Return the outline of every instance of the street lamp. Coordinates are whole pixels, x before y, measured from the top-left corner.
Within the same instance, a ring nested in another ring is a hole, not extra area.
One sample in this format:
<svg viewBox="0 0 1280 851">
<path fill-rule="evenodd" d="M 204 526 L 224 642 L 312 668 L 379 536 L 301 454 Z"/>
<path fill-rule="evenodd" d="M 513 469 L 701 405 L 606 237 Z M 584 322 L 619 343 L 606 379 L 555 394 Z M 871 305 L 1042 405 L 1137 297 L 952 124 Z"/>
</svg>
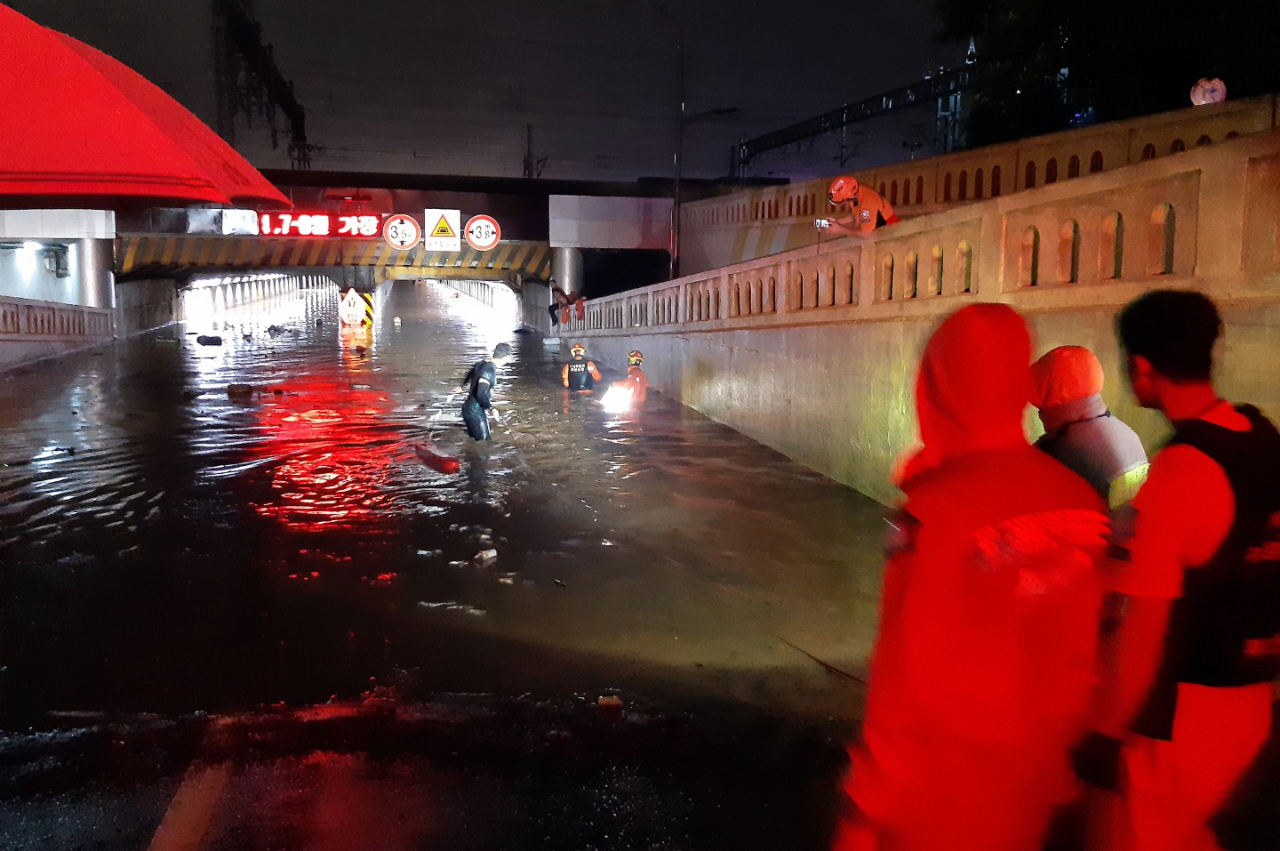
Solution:
<svg viewBox="0 0 1280 851">
<path fill-rule="evenodd" d="M 684 114 L 684 68 L 683 31 L 679 21 L 669 7 L 661 0 L 647 0 L 647 5 L 660 11 L 670 23 L 676 36 L 678 85 L 677 98 L 676 125 L 675 177 L 669 248 L 669 279 L 674 280 L 678 275 L 679 233 L 680 229 L 679 216 L 683 137 L 685 125 Z"/>
<path fill-rule="evenodd" d="M 676 122 L 675 179 L 674 183 L 672 217 L 670 232 L 670 254 L 669 279 L 679 278 L 680 269 L 681 193 L 683 150 L 685 129 L 696 121 L 710 117 L 731 115 L 740 112 L 739 107 L 721 107 L 685 116 L 685 75 L 683 31 L 678 19 L 663 0 L 648 0 L 649 4 L 662 12 L 671 24 L 676 37 L 678 86 Z"/>
<path fill-rule="evenodd" d="M 741 110 L 737 107 L 719 107 L 686 116 L 684 112 L 683 89 L 683 73 L 681 73 L 681 98 L 677 131 L 677 144 L 675 162 L 675 183 L 674 187 L 670 277 L 672 279 L 679 277 L 680 241 L 681 219 L 680 212 L 682 196 L 681 191 L 684 130 L 698 120 L 710 117 L 733 115 Z"/>
</svg>

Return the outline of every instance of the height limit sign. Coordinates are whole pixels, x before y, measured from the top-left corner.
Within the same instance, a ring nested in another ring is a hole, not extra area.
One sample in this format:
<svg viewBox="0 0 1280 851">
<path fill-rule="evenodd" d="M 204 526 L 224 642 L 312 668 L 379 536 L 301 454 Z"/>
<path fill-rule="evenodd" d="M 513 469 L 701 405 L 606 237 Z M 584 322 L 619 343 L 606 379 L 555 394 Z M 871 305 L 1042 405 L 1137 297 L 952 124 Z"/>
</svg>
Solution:
<svg viewBox="0 0 1280 851">
<path fill-rule="evenodd" d="M 468 220 L 465 231 L 465 238 L 470 247 L 478 251 L 486 251 L 492 249 L 499 243 L 501 236 L 500 227 L 495 219 L 486 215 L 477 215 Z"/>
<path fill-rule="evenodd" d="M 403 251 L 412 249 L 422 240 L 421 228 L 411 216 L 399 214 L 387 218 L 383 228 L 383 237 L 386 243 L 395 249 Z"/>
</svg>

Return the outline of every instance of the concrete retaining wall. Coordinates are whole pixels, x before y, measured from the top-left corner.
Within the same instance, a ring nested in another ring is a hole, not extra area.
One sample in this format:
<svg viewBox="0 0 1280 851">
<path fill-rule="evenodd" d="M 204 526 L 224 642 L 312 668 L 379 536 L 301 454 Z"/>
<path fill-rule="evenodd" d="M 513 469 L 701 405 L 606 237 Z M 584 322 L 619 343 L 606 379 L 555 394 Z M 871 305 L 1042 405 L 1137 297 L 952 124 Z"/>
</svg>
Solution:
<svg viewBox="0 0 1280 851">
<path fill-rule="evenodd" d="M 1114 313 L 1128 301 L 1151 288 L 1180 287 L 1206 291 L 1220 303 L 1228 325 L 1219 381 L 1227 397 L 1255 402 L 1280 419 L 1280 148 L 1280 134 L 1267 133 L 912 219 L 863 239 L 840 239 L 589 302 L 585 322 L 572 321 L 566 333 L 589 339 L 592 355 L 618 367 L 631 347 L 644 350 L 646 370 L 654 387 L 825 474 L 886 502 L 895 494 L 886 479 L 892 460 L 915 440 L 912 387 L 921 347 L 941 318 L 968 302 L 1006 302 L 1026 314 L 1037 336 L 1037 354 L 1058 345 L 1077 344 L 1094 348 L 1109 373 L 1105 399 L 1153 447 L 1165 432 L 1158 415 L 1136 409 L 1125 392 L 1113 330 Z M 1028 430 L 1039 431 L 1028 408 Z"/>
<path fill-rule="evenodd" d="M 177 282 L 168 279 L 131 281 L 116 284 L 115 290 L 116 308 L 116 333 L 120 336 L 127 336 L 175 322 L 182 318 Z"/>
<path fill-rule="evenodd" d="M 0 296 L 0 372 L 35 360 L 64 354 L 109 342 L 113 339 L 113 313 L 108 309 Z"/>
</svg>

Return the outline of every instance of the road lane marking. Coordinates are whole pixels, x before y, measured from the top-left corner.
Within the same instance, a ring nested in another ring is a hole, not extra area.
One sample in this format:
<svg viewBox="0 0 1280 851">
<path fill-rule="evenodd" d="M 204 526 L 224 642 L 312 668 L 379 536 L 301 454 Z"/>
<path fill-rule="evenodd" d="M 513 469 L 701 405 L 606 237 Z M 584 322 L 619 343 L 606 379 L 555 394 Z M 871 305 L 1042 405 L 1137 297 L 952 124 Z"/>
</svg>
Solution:
<svg viewBox="0 0 1280 851">
<path fill-rule="evenodd" d="M 226 762 L 213 765 L 193 765 L 189 768 L 149 846 L 147 851 L 198 851 L 207 830 L 215 807 L 222 796 L 231 774 L 231 764 Z"/>
</svg>

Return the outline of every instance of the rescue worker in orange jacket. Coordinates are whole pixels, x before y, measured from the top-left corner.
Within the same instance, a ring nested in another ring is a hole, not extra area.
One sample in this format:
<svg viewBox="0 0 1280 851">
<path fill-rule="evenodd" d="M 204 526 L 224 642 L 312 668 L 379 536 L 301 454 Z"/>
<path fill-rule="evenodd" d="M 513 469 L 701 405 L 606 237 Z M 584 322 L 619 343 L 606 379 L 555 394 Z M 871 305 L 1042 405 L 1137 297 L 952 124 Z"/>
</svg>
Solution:
<svg viewBox="0 0 1280 851">
<path fill-rule="evenodd" d="M 845 215 L 831 219 L 829 226 L 847 235 L 858 236 L 868 236 L 878 227 L 899 222 L 890 204 L 878 193 L 868 187 L 863 187 L 853 176 L 843 175 L 834 179 L 829 188 L 829 201 L 838 208 L 848 204 L 848 211 Z"/>
<path fill-rule="evenodd" d="M 562 368 L 562 379 L 564 386 L 572 392 L 593 392 L 595 381 L 602 381 L 602 376 L 594 362 L 586 358 L 585 346 L 580 343 L 573 343 L 570 349 L 571 358 Z"/>
<path fill-rule="evenodd" d="M 1032 365 L 1034 389 L 1033 404 L 1038 410 L 1045 432 L 1035 445 L 1085 478 L 1109 503 L 1110 509 L 1118 509 L 1130 502 L 1145 479 L 1148 468 L 1146 452 L 1138 435 L 1110 412 L 1102 398 L 1104 375 L 1101 364 L 1091 350 L 1078 346 L 1062 346 L 1049 351 Z"/>
<path fill-rule="evenodd" d="M 628 371 L 626 377 L 615 382 L 610 386 L 630 391 L 630 407 L 642 406 L 646 402 L 649 384 L 647 377 L 642 369 L 643 359 L 643 353 L 638 350 L 632 350 L 628 355 Z"/>
<path fill-rule="evenodd" d="M 1109 587 L 1127 601 L 1118 628 L 1103 641 L 1099 663 L 1100 684 L 1091 717 L 1092 730 L 1075 751 L 1077 773 L 1093 786 L 1090 851 L 1210 851 L 1221 847 L 1209 823 L 1268 738 L 1272 716 L 1272 684 L 1280 664 L 1280 432 L 1252 406 L 1235 406 L 1219 397 L 1211 381 L 1213 347 L 1222 327 L 1213 301 L 1196 291 L 1152 291 L 1129 303 L 1117 324 L 1134 396 L 1142 406 L 1162 412 L 1174 427 L 1173 438 L 1154 458 L 1145 484 L 1134 499 L 1135 521 L 1131 536 L 1112 548 L 1118 557 Z"/>
<path fill-rule="evenodd" d="M 1031 341 L 1023 319 L 1006 305 L 982 304 L 961 308 L 939 327 L 924 350 L 915 389 L 922 448 L 905 466 L 900 484 L 906 499 L 893 524 L 884 576 L 879 631 L 872 659 L 862 743 L 850 749 L 852 765 L 845 788 L 855 807 L 837 831 L 838 851 L 1038 851 L 1053 810 L 1075 792 L 1068 751 L 1082 733 L 1093 681 L 1101 591 L 1096 563 L 1103 555 L 1107 525 L 1104 502 L 1081 477 L 1027 443 L 1021 416 L 1031 396 Z"/>
<path fill-rule="evenodd" d="M 569 294 L 558 285 L 555 278 L 551 278 L 549 282 L 554 303 L 549 308 L 553 325 L 561 323 L 567 324 L 571 316 L 571 311 L 575 312 L 580 322 L 585 319 L 585 300 L 580 293 Z"/>
</svg>

